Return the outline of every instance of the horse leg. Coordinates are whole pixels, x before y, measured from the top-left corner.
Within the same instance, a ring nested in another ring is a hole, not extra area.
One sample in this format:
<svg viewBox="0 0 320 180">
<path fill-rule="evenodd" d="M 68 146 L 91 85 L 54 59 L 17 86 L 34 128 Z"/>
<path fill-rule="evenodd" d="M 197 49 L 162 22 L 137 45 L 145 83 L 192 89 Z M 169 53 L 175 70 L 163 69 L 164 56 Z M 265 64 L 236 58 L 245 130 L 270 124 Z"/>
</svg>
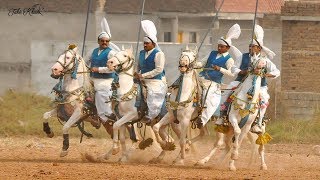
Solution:
<svg viewBox="0 0 320 180">
<path fill-rule="evenodd" d="M 104 127 L 106 131 L 110 136 L 112 139 L 113 137 L 113 131 L 112 127 L 113 129 L 112 125 L 107 122 L 103 122 L 102 124 Z"/>
<path fill-rule="evenodd" d="M 224 134 L 219 132 L 216 132 L 216 138 L 213 148 L 209 154 L 209 155 L 197 162 L 195 165 L 203 165 L 208 162 L 215 153 L 217 149 L 221 147 L 222 146 L 224 142 L 223 143 L 224 138 Z"/>
<path fill-rule="evenodd" d="M 137 113 L 135 112 L 130 112 L 124 116 L 113 124 L 113 150 L 112 154 L 114 155 L 118 153 L 119 151 L 120 153 L 120 148 L 118 143 L 119 139 L 118 130 L 119 132 L 120 127 L 126 123 L 131 121 L 135 119 L 136 119 L 137 115 Z"/>
<path fill-rule="evenodd" d="M 172 122 L 174 118 L 173 114 L 169 112 L 158 122 L 158 123 L 153 126 L 153 130 L 155 134 L 155 137 L 157 141 L 161 146 L 165 146 L 167 141 L 163 140 L 163 138 L 166 139 L 166 137 L 161 138 L 161 136 L 159 134 L 160 128 Z"/>
<path fill-rule="evenodd" d="M 52 132 L 48 122 L 48 119 L 53 116 L 53 115 L 57 113 L 56 107 L 55 109 L 52 109 L 52 110 L 45 113 L 44 112 L 43 119 L 44 119 L 43 124 L 43 131 L 46 133 L 47 137 L 52 138 L 54 135 L 54 133 Z"/>
<path fill-rule="evenodd" d="M 68 131 L 71 127 L 74 124 L 80 119 L 81 115 L 81 109 L 78 107 L 76 107 L 73 114 L 72 115 L 66 123 L 64 124 L 63 129 L 63 145 L 62 150 L 60 154 L 60 157 L 64 157 L 65 156 L 68 154 L 69 142 L 69 136 Z"/>
<path fill-rule="evenodd" d="M 259 146 L 259 153 L 261 160 L 261 165 L 260 169 L 263 170 L 267 170 L 267 166 L 265 162 L 265 155 L 264 151 L 265 149 L 263 144 Z"/>
<path fill-rule="evenodd" d="M 233 147 L 231 154 L 231 159 L 235 160 L 238 159 L 239 153 L 238 154 L 239 144 L 239 137 L 241 133 L 241 129 L 239 127 L 237 120 L 236 114 L 239 114 L 235 111 L 231 111 L 233 110 L 233 105 L 232 108 L 229 114 L 229 121 L 233 127 L 234 134 L 234 138 Z"/>
<path fill-rule="evenodd" d="M 248 167 L 250 167 L 253 163 L 255 160 L 257 156 L 256 155 L 257 149 L 257 145 L 255 143 L 255 139 L 257 138 L 256 134 L 249 132 L 247 135 L 248 139 L 249 139 L 251 151 L 250 154 L 250 160 L 248 164 Z"/>
<path fill-rule="evenodd" d="M 128 156 L 127 152 L 128 154 L 126 147 L 125 135 L 126 131 L 126 126 L 124 125 L 122 125 L 119 130 L 119 134 L 120 142 L 122 150 L 122 153 L 120 158 L 119 161 L 120 162 L 124 163 L 128 161 Z"/>
<path fill-rule="evenodd" d="M 187 119 L 183 119 L 185 120 L 180 120 L 181 132 L 180 141 L 179 139 L 180 147 L 180 152 L 178 156 L 174 162 L 172 162 L 176 165 L 184 165 L 185 154 L 186 140 L 186 136 L 189 124 L 189 120 Z"/>
</svg>

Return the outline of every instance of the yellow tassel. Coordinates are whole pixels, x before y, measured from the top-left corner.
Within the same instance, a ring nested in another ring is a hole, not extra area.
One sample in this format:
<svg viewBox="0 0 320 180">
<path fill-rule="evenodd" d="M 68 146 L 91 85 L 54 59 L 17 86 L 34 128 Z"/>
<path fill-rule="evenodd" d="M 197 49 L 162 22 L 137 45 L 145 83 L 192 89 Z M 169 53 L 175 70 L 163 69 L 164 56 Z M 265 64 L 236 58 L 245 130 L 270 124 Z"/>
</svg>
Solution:
<svg viewBox="0 0 320 180">
<path fill-rule="evenodd" d="M 245 116 L 249 115 L 249 110 L 245 109 L 241 109 L 240 108 L 239 113 L 241 117 L 242 118 L 247 117 Z"/>
<path fill-rule="evenodd" d="M 78 46 L 74 44 L 69 44 L 68 49 L 68 50 L 72 50 L 76 47 Z"/>
<path fill-rule="evenodd" d="M 216 125 L 215 129 L 217 132 L 224 133 L 224 134 L 228 132 L 229 128 L 229 126 L 220 125 Z"/>
<path fill-rule="evenodd" d="M 266 132 L 267 133 L 262 134 L 264 135 L 259 134 L 257 140 L 256 139 L 256 144 L 261 145 L 263 145 L 269 143 L 272 139 L 271 135 Z"/>
</svg>

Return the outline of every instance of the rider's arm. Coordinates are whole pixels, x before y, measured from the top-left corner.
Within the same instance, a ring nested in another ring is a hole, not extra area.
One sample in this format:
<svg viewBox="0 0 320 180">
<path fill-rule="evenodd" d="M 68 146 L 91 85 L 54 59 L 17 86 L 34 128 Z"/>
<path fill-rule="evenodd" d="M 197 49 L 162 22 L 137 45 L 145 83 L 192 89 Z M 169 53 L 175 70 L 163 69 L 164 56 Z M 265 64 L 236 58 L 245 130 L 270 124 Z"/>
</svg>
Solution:
<svg viewBox="0 0 320 180">
<path fill-rule="evenodd" d="M 206 64 L 208 59 L 211 52 L 209 53 L 204 57 L 200 60 L 197 61 L 194 67 L 194 68 L 198 69 L 203 68 Z"/>
<path fill-rule="evenodd" d="M 161 52 L 156 53 L 155 58 L 155 69 L 153 69 L 153 70 L 142 74 L 142 77 L 145 78 L 151 78 L 163 72 L 165 63 L 165 58 L 164 53 L 160 51 Z"/>
<path fill-rule="evenodd" d="M 226 69 L 222 67 L 220 67 L 220 72 L 224 74 L 225 75 L 227 75 L 231 77 L 234 77 L 234 75 L 231 71 L 231 69 L 234 65 L 234 60 L 231 58 L 229 58 L 226 63 L 226 65 L 227 69 Z"/>
<path fill-rule="evenodd" d="M 266 77 L 273 78 L 278 78 L 276 77 L 280 76 L 280 72 L 279 68 L 278 70 L 276 66 L 271 60 L 267 59 L 266 66 L 267 74 L 266 72 Z"/>
</svg>

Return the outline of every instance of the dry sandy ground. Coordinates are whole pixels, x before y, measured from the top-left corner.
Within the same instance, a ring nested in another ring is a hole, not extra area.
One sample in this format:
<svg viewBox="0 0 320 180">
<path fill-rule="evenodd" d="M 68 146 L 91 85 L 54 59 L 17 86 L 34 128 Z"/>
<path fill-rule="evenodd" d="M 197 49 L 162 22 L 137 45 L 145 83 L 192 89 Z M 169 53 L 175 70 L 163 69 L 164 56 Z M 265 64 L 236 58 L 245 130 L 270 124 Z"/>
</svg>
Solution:
<svg viewBox="0 0 320 180">
<path fill-rule="evenodd" d="M 69 155 L 63 158 L 59 157 L 62 141 L 61 137 L 52 138 L 29 136 L 31 137 L 18 137 L 0 138 L 0 179 L 309 179 L 320 179 L 320 156 L 315 155 L 312 151 L 313 144 L 270 144 L 266 146 L 266 161 L 269 169 L 265 171 L 260 170 L 259 161 L 257 157 L 252 165 L 248 168 L 249 155 L 248 144 L 244 143 L 244 147 L 240 152 L 240 158 L 236 164 L 238 169 L 234 172 L 228 170 L 228 160 L 224 160 L 221 164 L 217 162 L 217 157 L 212 159 L 203 167 L 194 167 L 194 163 L 209 152 L 209 149 L 212 145 L 212 140 L 208 137 L 195 144 L 197 148 L 187 154 L 185 166 L 171 166 L 174 157 L 178 154 L 178 150 L 168 153 L 163 162 L 159 164 L 151 164 L 147 162 L 158 154 L 157 148 L 151 147 L 145 150 L 134 150 L 129 163 L 123 164 L 117 163 L 119 155 L 115 155 L 105 162 L 90 162 L 83 159 L 81 155 L 86 152 L 96 157 L 105 152 L 111 147 L 111 139 L 86 139 L 80 144 L 79 139 L 73 138 L 70 141 Z"/>
</svg>

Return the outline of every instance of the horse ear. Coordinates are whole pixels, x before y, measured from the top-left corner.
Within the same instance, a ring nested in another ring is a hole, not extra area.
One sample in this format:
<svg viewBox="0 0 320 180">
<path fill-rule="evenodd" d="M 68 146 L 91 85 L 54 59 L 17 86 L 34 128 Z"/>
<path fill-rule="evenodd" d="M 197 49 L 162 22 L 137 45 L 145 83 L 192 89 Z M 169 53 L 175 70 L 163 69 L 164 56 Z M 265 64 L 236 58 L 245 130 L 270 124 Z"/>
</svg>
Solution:
<svg viewBox="0 0 320 180">
<path fill-rule="evenodd" d="M 186 50 L 189 50 L 189 47 L 187 43 L 186 48 Z"/>
<path fill-rule="evenodd" d="M 121 50 L 124 51 L 125 49 L 123 44 Z"/>
<path fill-rule="evenodd" d="M 133 52 L 133 46 L 131 45 L 129 50 L 132 54 Z"/>
</svg>

